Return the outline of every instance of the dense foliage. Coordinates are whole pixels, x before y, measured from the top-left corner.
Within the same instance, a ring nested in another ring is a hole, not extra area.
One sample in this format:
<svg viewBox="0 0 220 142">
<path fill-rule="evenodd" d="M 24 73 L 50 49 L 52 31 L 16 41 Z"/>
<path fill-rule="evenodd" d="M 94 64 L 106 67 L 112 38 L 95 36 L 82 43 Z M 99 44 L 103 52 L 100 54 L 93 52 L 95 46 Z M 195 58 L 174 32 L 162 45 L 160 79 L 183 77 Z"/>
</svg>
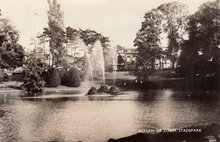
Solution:
<svg viewBox="0 0 220 142">
<path fill-rule="evenodd" d="M 108 44 L 109 42 L 109 38 L 104 36 L 100 33 L 97 32 L 93 30 L 88 29 L 84 30 L 80 29 L 79 30 L 71 28 L 72 27 L 67 27 L 66 29 L 66 33 L 67 41 L 69 41 L 74 40 L 77 36 L 84 40 L 85 45 L 90 46 L 91 46 L 98 40 L 100 40 L 103 47 L 105 48 L 109 46 Z"/>
<path fill-rule="evenodd" d="M 160 6 L 155 9 L 153 9 L 146 13 L 144 17 L 144 21 L 142 23 L 141 28 L 137 33 L 136 38 L 134 41 L 134 46 L 136 46 L 138 50 L 137 62 L 136 63 L 135 72 L 138 78 L 140 77 L 144 79 L 148 79 L 148 78 L 154 71 L 154 65 L 155 57 L 159 57 L 160 59 L 160 54 L 166 54 L 166 56 L 170 57 L 173 69 L 174 67 L 174 62 L 176 62 L 177 54 L 178 50 L 180 49 L 180 45 L 182 44 L 184 35 L 186 32 L 187 14 L 186 10 L 186 6 L 180 3 L 176 2 L 172 2 L 168 3 L 162 4 Z M 161 52 L 161 34 L 162 32 L 167 35 L 168 45 L 168 51 L 166 52 Z"/>
<path fill-rule="evenodd" d="M 27 91 L 28 95 L 35 95 L 39 92 L 42 92 L 45 83 L 43 77 L 43 73 L 45 69 L 45 65 L 43 63 L 41 59 L 38 59 L 31 55 L 26 58 L 25 63 L 23 67 L 23 71 L 24 79 L 23 85 L 22 85 L 26 91 Z"/>
<path fill-rule="evenodd" d="M 74 68 L 71 68 L 68 72 L 67 84 L 66 85 L 70 87 L 76 87 L 80 86 L 80 81 L 81 81 L 80 77 L 80 73 L 78 69 L 76 67 L 72 67 Z"/>
<path fill-rule="evenodd" d="M 0 68 L 14 68 L 19 67 L 23 65 L 24 57 L 24 50 L 22 46 L 17 43 L 19 38 L 18 30 L 17 32 L 14 27 L 11 25 L 9 20 L 5 18 L 0 18 Z"/>
<path fill-rule="evenodd" d="M 118 55 L 117 64 L 121 65 L 122 64 L 124 63 L 124 60 L 122 56 L 120 55 Z"/>
<path fill-rule="evenodd" d="M 62 68 L 60 69 L 59 69 L 58 73 L 59 71 L 60 82 L 61 80 L 61 85 L 66 85 L 67 84 L 68 74 L 67 69 L 63 68 Z"/>
<path fill-rule="evenodd" d="M 90 50 L 96 41 L 100 41 L 103 48 L 107 48 L 109 42 L 109 38 L 104 36 L 100 33 L 97 32 L 93 30 L 88 29 L 84 30 L 80 29 L 74 29 L 71 27 L 67 27 L 65 30 L 64 23 L 64 14 L 62 10 L 61 12 L 61 5 L 55 0 L 48 0 L 49 7 L 48 14 L 48 27 L 44 28 L 44 33 L 39 36 L 38 37 L 38 41 L 39 40 L 43 39 L 44 47 L 46 42 L 50 41 L 49 42 L 50 53 L 48 54 L 44 54 L 44 56 L 52 54 L 52 59 L 48 60 L 52 60 L 52 66 L 61 67 L 63 67 L 67 65 L 71 66 L 78 63 L 74 62 L 77 60 L 75 56 L 75 52 L 77 47 L 76 39 L 80 38 Z M 67 53 L 70 51 L 72 53 Z M 48 57 L 44 57 L 46 58 L 48 59 Z M 38 42 L 41 43 L 43 42 Z"/>
<path fill-rule="evenodd" d="M 186 9 L 186 5 L 174 1 L 169 3 L 161 4 L 157 9 L 160 14 L 159 16 L 161 17 L 161 28 L 163 29 L 163 33 L 165 33 L 167 34 L 168 46 L 168 54 L 172 61 L 172 68 L 174 68 L 174 63 L 175 63 L 178 56 L 177 54 L 179 50 L 181 47 L 180 46 L 183 42 L 184 36 L 187 32 L 186 27 L 187 29 L 188 13 Z"/>
<path fill-rule="evenodd" d="M 138 78 L 148 79 L 148 78 L 154 70 L 154 58 L 161 54 L 165 54 L 171 61 L 174 70 L 174 63 L 177 62 L 177 68 L 176 70 L 179 76 L 186 77 L 188 81 L 188 85 L 190 89 L 197 88 L 209 89 L 218 88 L 219 84 L 219 71 L 220 67 L 219 63 L 220 30 L 220 1 L 217 0 L 213 2 L 208 2 L 201 5 L 198 11 L 194 14 L 189 16 L 186 10 L 186 6 L 182 4 L 177 2 L 173 2 L 167 3 L 161 5 L 156 9 L 154 9 L 146 13 L 141 28 L 138 32 L 134 44 L 138 48 L 138 53 L 135 72 Z M 168 50 L 164 52 L 159 51 L 161 31 L 163 34 L 167 34 L 168 46 Z M 186 36 L 188 38 L 186 41 Z"/>
<path fill-rule="evenodd" d="M 219 73 L 220 65 L 219 67 L 220 60 L 219 62 L 219 57 L 220 47 L 219 49 L 220 41 L 220 10 L 218 0 L 213 2 L 208 2 L 201 5 L 198 11 L 194 14 L 189 17 L 188 29 L 189 33 L 189 40 L 185 41 L 183 45 L 183 50 L 182 55 L 180 59 L 179 66 L 178 70 L 180 75 L 185 76 L 188 78 L 191 89 L 200 88 L 204 89 L 217 88 L 219 87 Z"/>
<path fill-rule="evenodd" d="M 63 59 L 64 56 L 65 58 L 66 51 L 64 46 L 65 38 L 64 24 L 63 15 L 64 15 L 60 8 L 61 7 L 60 4 L 58 4 L 56 0 L 52 0 L 54 1 L 52 2 L 49 0 L 48 1 L 49 6 L 48 17 L 48 27 L 46 28 L 44 28 L 44 35 L 49 38 L 49 42 L 50 52 L 52 55 L 52 64 L 56 66 L 56 67 L 61 66 L 61 63 Z"/>
<path fill-rule="evenodd" d="M 156 55 L 160 53 L 160 49 L 159 44 L 160 41 L 159 36 L 161 32 L 160 27 L 159 29 L 160 23 L 160 18 L 156 9 L 153 9 L 145 14 L 144 19 L 144 20 L 142 23 L 141 28 L 138 32 L 135 40 L 134 41 L 134 46 L 136 46 L 138 51 L 137 60 L 135 68 L 135 73 L 139 79 L 147 79 L 154 69 L 154 60 L 151 60 L 151 57 Z"/>
<path fill-rule="evenodd" d="M 60 84 L 61 83 L 58 71 L 57 70 L 55 67 L 50 67 L 52 68 L 49 68 L 46 74 L 46 86 L 49 87 L 58 87 Z"/>
</svg>

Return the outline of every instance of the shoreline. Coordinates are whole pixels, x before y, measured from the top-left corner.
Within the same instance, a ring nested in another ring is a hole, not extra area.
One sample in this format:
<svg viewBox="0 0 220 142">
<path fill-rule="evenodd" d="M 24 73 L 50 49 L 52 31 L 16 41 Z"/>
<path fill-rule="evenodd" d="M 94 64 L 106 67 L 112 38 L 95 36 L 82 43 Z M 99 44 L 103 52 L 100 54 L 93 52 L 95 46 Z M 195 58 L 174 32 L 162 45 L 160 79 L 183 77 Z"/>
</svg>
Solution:
<svg viewBox="0 0 220 142">
<path fill-rule="evenodd" d="M 202 96 L 219 96 L 218 92 L 220 92 L 217 90 L 212 90 L 214 89 L 208 90 L 203 90 L 202 88 L 198 90 L 188 90 L 186 86 L 185 87 L 186 80 L 183 78 L 171 78 L 167 80 L 168 79 L 161 78 L 160 80 L 156 80 L 148 82 L 143 82 L 135 80 L 134 78 L 126 79 L 118 78 L 120 79 L 116 79 L 116 87 L 120 89 L 123 93 L 124 90 L 128 91 L 130 90 L 135 91 L 156 90 L 170 89 L 174 91 L 174 93 L 177 93 L 181 95 L 194 96 L 200 96 L 202 93 Z M 82 94 L 82 93 L 86 94 L 91 87 L 95 87 L 88 82 L 81 82 L 81 85 L 78 87 L 69 87 L 61 85 L 57 87 L 44 87 L 42 93 L 47 95 L 55 93 L 69 93 L 67 94 L 74 93 L 78 93 Z M 0 84 L 0 94 L 5 93 L 16 93 L 25 94 L 25 91 L 21 90 L 20 90 L 19 86 L 23 83 L 14 81 L 9 81 L 11 82 L 4 82 Z M 111 86 L 112 79 L 106 79 L 106 85 Z M 100 83 L 95 85 L 100 86 Z"/>
<path fill-rule="evenodd" d="M 220 124 L 214 123 L 210 124 L 212 125 L 200 127 L 202 126 L 196 127 L 193 126 L 188 128 L 179 129 L 179 131 L 173 131 L 163 130 L 160 132 L 155 134 L 149 133 L 138 133 L 130 136 L 117 139 L 112 139 L 114 138 L 109 139 L 108 142 L 194 142 L 216 142 L 220 141 Z"/>
<path fill-rule="evenodd" d="M 148 90 L 157 90 L 170 89 L 174 91 L 174 93 L 177 93 L 181 95 L 185 94 L 186 95 L 190 97 L 193 96 L 201 96 L 202 93 L 202 96 L 219 96 L 218 91 L 219 90 L 214 90 L 206 91 L 202 90 L 192 91 L 180 90 L 176 90 L 172 88 L 152 88 L 144 89 L 128 88 L 127 90 L 127 87 L 117 87 L 123 92 L 125 90 L 141 91 Z M 89 87 L 70 87 L 62 86 L 62 85 L 58 87 L 46 87 L 44 88 L 42 93 L 46 95 L 52 94 L 55 93 L 66 93 L 68 94 L 73 93 L 77 93 L 82 92 L 83 89 L 86 95 L 86 93 L 91 88 Z M 9 87 L 11 88 L 8 87 L 4 88 L 0 88 L 0 94 L 7 93 L 11 93 L 24 94 L 25 92 L 26 91 L 17 88 Z"/>
</svg>

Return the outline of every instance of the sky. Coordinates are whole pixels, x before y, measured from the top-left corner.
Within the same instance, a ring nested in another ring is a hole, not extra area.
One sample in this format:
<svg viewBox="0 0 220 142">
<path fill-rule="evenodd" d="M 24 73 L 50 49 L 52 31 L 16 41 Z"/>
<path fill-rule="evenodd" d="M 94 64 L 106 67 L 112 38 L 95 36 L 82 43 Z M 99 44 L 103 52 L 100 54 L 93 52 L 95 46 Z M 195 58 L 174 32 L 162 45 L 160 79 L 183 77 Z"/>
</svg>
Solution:
<svg viewBox="0 0 220 142">
<path fill-rule="evenodd" d="M 140 29 L 143 18 L 145 13 L 153 8 L 157 8 L 160 4 L 174 1 L 172 0 L 56 0 L 61 4 L 61 8 L 64 12 L 64 21 L 65 27 L 69 26 L 73 28 L 89 29 L 94 30 L 110 38 L 110 44 L 113 45 L 119 44 L 120 45 L 129 48 L 133 48 L 133 42 L 136 36 L 137 31 Z M 48 7 L 47 0 L 0 0 L 0 6 L 2 17 L 8 17 L 19 32 L 20 36 L 19 43 L 26 48 L 30 48 L 31 38 L 36 37 L 38 32 L 42 32 L 44 27 L 47 27 L 47 13 Z M 187 5 L 190 13 L 194 13 L 202 3 L 214 0 L 176 0 Z"/>
</svg>

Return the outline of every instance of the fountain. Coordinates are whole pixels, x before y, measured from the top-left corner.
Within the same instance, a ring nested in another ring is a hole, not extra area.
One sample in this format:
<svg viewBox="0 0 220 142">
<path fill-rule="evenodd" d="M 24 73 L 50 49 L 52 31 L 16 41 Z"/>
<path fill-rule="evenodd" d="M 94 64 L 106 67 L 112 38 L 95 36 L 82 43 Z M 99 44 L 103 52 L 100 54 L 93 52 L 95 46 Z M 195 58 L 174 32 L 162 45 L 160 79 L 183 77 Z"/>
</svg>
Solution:
<svg viewBox="0 0 220 142">
<path fill-rule="evenodd" d="M 117 65 L 118 59 L 117 50 L 117 46 L 116 46 L 112 48 L 113 52 L 112 51 L 113 55 L 113 84 L 115 87 L 117 75 Z"/>
<path fill-rule="evenodd" d="M 84 66 L 85 70 L 85 80 L 87 81 L 91 81 L 93 87 L 95 84 L 96 83 L 105 84 L 105 75 L 104 60 L 103 51 L 100 40 L 99 42 L 98 40 L 93 46 L 86 46 L 84 47 L 85 55 L 84 54 L 85 62 Z"/>
<path fill-rule="evenodd" d="M 95 42 L 93 46 L 84 48 L 85 52 L 85 67 L 86 65 L 85 71 L 86 71 L 85 75 L 85 79 L 93 81 L 92 82 L 92 86 L 90 90 L 88 91 L 87 95 L 101 94 L 106 93 L 110 94 L 110 93 L 115 95 L 119 92 L 116 88 L 116 87 L 110 87 L 111 91 L 107 88 L 109 87 L 105 85 L 105 70 L 104 57 L 103 48 L 100 41 L 99 40 Z M 111 48 L 111 53 L 113 65 L 113 76 L 114 86 L 115 86 L 116 75 L 117 65 L 117 55 L 116 48 Z M 96 87 L 98 84 L 102 86 L 98 89 L 96 89 Z"/>
<path fill-rule="evenodd" d="M 85 56 L 85 66 L 84 64 L 85 68 L 85 77 L 84 77 L 86 81 L 90 81 L 93 83 L 90 85 L 94 86 L 93 75 L 93 68 L 90 60 L 90 56 L 86 51 Z"/>
<path fill-rule="evenodd" d="M 105 70 L 104 61 L 103 48 L 100 41 L 99 40 L 94 43 L 94 44 L 91 48 L 91 54 L 90 61 L 92 68 L 93 80 L 96 80 L 96 82 L 101 84 L 105 84 Z"/>
</svg>

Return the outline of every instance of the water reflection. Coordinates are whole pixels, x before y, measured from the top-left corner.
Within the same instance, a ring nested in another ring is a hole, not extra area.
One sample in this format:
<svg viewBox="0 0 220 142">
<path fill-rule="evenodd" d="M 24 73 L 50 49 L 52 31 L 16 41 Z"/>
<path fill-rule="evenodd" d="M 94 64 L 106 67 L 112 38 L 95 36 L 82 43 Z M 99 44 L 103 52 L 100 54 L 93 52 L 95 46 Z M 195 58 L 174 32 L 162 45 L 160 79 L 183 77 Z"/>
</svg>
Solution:
<svg viewBox="0 0 220 142">
<path fill-rule="evenodd" d="M 159 95 L 161 95 L 160 98 L 164 101 L 162 101 L 158 103 L 158 108 L 157 106 L 155 112 L 157 112 L 156 117 L 155 115 L 155 120 L 159 125 L 161 129 L 173 128 L 172 127 L 172 122 L 174 122 L 175 113 L 170 113 L 173 112 L 174 112 L 173 109 L 175 107 L 173 103 L 172 98 L 173 92 L 170 90 L 164 90 L 166 91 L 162 91 L 164 92 Z"/>
<path fill-rule="evenodd" d="M 0 137 L 6 141 L 22 141 L 26 142 L 33 141 L 96 141 L 105 141 L 110 138 L 117 138 L 130 135 L 137 133 L 140 129 L 153 128 L 158 128 L 162 129 L 187 127 L 193 125 L 200 125 L 220 122 L 219 113 L 220 113 L 218 109 L 220 104 L 219 100 L 200 97 L 198 98 L 186 97 L 186 95 L 177 93 L 170 90 L 150 90 L 146 92 L 128 91 L 122 95 L 116 96 L 88 96 L 76 94 L 57 94 L 35 98 L 20 98 L 8 95 L 0 95 L 0 109 L 7 111 L 5 116 L 0 117 Z"/>
</svg>

